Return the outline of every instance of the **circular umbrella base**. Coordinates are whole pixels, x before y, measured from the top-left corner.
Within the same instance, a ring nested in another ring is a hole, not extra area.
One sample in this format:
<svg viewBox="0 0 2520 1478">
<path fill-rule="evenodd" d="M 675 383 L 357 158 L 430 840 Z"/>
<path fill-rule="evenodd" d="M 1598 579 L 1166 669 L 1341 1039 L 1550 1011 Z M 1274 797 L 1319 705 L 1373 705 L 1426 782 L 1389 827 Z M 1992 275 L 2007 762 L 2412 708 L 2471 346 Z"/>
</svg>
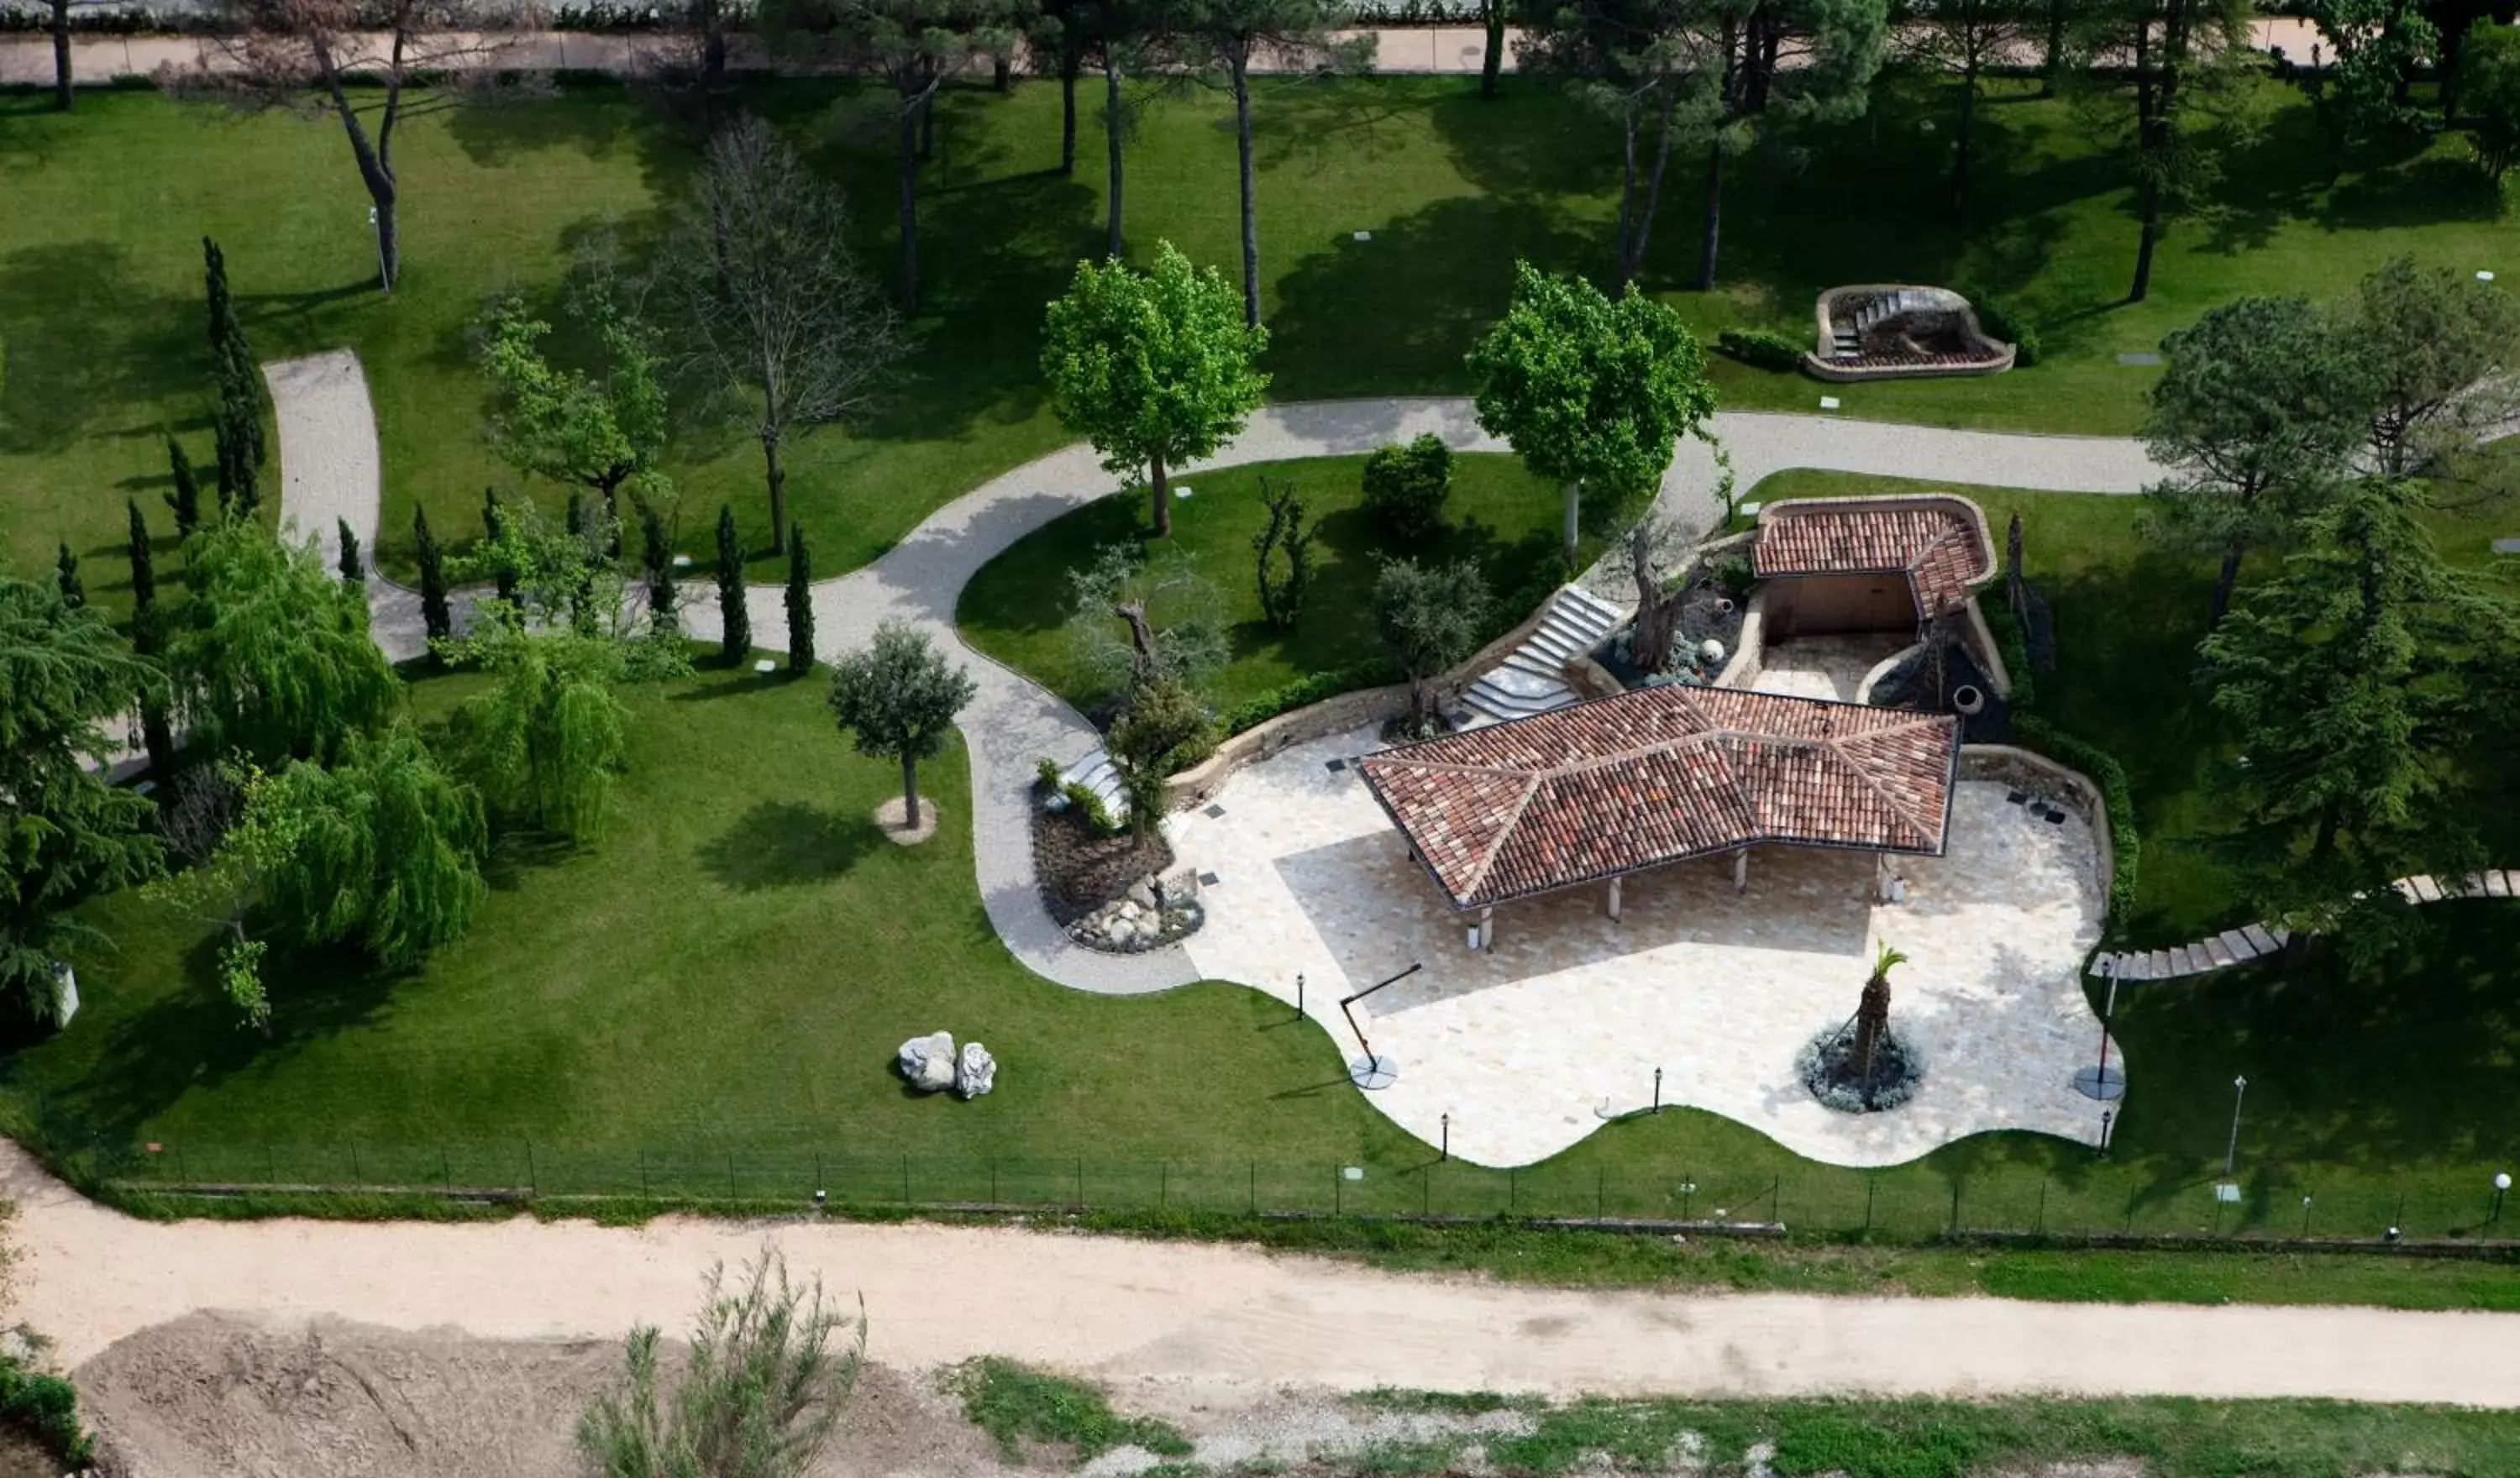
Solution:
<svg viewBox="0 0 2520 1478">
<path fill-rule="evenodd" d="M 1374 1091 L 1390 1087 L 1397 1080 L 1397 1063 L 1392 1057 L 1382 1054 L 1372 1054 L 1352 1059 L 1347 1066 L 1352 1083 L 1362 1090 Z"/>
<path fill-rule="evenodd" d="M 2079 1069 L 2073 1079 L 2073 1087 L 2085 1097 L 2100 1100 L 2113 1100 L 2122 1097 L 2125 1088 L 2125 1076 L 2115 1067 L 2092 1066 Z"/>
</svg>

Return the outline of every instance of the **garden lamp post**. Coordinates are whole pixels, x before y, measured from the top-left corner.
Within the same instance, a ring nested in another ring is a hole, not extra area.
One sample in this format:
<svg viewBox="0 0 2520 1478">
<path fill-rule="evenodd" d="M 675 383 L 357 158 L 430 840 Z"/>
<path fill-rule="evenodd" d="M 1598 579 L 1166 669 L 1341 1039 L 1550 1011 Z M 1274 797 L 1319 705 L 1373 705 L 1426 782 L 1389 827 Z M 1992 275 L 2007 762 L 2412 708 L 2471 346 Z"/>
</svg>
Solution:
<svg viewBox="0 0 2520 1478">
<path fill-rule="evenodd" d="M 2242 1106 L 2248 1080 L 2243 1076 L 2235 1076 L 2233 1081 L 2235 1090 L 2234 1108 L 2229 1137 L 2228 1142 L 2224 1175 L 2227 1180 L 2232 1176 L 2235 1162 L 2237 1137 L 2239 1132 Z"/>
<path fill-rule="evenodd" d="M 2498 1224 L 2502 1213 L 2505 1196 L 2512 1184 L 2512 1177 L 2508 1172 L 2496 1173 L 2493 1184 L 2495 1193 L 2492 1213 L 2488 1221 L 2489 1226 Z"/>
<path fill-rule="evenodd" d="M 1663 1069 L 1657 1065 L 1653 1075 L 1653 1089 L 1652 1111 L 1658 1115 L 1661 1107 Z"/>
<path fill-rule="evenodd" d="M 2103 1101 L 2122 1097 L 2125 1088 L 2124 1073 L 2110 1066 L 2114 1006 L 2118 980 L 2113 964 L 2103 960 L 2102 965 L 2108 984 L 2101 1015 L 2102 1027 L 2096 1067 L 2078 1068 L 2074 1076 L 2074 1088 L 2087 1097 Z"/>
<path fill-rule="evenodd" d="M 2109 1152 L 2112 1123 L 2114 1114 L 2113 1109 L 2104 1108 L 2101 1115 L 2098 1152 L 2102 1158 L 2106 1158 Z"/>
</svg>

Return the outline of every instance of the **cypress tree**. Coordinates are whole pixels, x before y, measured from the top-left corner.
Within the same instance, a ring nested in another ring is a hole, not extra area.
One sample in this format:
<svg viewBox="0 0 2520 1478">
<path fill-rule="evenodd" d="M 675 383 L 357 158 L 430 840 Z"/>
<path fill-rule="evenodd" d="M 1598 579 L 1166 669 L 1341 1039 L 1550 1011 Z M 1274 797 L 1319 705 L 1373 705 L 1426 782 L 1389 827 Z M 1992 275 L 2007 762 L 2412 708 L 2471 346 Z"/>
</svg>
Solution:
<svg viewBox="0 0 2520 1478">
<path fill-rule="evenodd" d="M 127 542 L 134 605 L 131 633 L 134 649 L 144 657 L 157 658 L 162 647 L 162 634 L 155 599 L 154 553 L 149 532 L 136 500 L 127 500 L 128 531 Z M 144 745 L 150 761 L 150 775 L 163 790 L 174 778 L 175 748 L 163 697 L 144 691 L 139 703 Z"/>
<path fill-rule="evenodd" d="M 813 664 L 814 620 L 810 595 L 811 561 L 799 523 L 791 523 L 788 545 L 788 568 L 785 599 L 788 629 L 788 671 L 795 676 L 809 672 Z"/>
<path fill-rule="evenodd" d="M 82 583 L 78 570 L 78 559 L 65 540 L 60 543 L 57 564 L 57 579 L 61 595 L 65 605 L 74 609 L 85 605 L 86 602 Z"/>
<path fill-rule="evenodd" d="M 731 665 L 742 662 L 751 648 L 751 636 L 744 593 L 742 557 L 731 504 L 722 504 L 716 531 L 717 560 L 716 576 L 723 630 L 722 657 Z"/>
<path fill-rule="evenodd" d="M 164 497 L 175 517 L 179 539 L 189 537 L 200 522 L 200 486 L 188 455 L 177 438 L 170 431 L 165 437 L 173 487 Z"/>
<path fill-rule="evenodd" d="M 235 517 L 252 517 L 259 507 L 258 475 L 247 429 L 258 424 L 249 411 L 240 414 L 238 407 L 224 406 L 214 426 L 217 446 L 219 499 L 223 515 Z"/>
<path fill-rule="evenodd" d="M 651 630 L 679 629 L 677 615 L 678 600 L 670 547 L 663 521 L 655 507 L 643 498 L 638 502 L 643 543 L 643 559 L 648 578 Z"/>
<path fill-rule="evenodd" d="M 425 510 L 415 509 L 414 530 L 425 629 L 431 645 L 451 635 L 451 617 L 440 550 L 427 520 Z"/>
<path fill-rule="evenodd" d="M 487 537 L 494 545 L 504 540 L 506 521 L 493 488 L 484 488 L 484 523 Z M 503 564 L 495 571 L 496 593 L 498 600 L 513 605 L 517 600 L 518 575 L 512 565 Z"/>
<path fill-rule="evenodd" d="M 223 253 L 212 239 L 203 238 L 207 333 L 223 412 L 236 424 L 240 450 L 257 470 L 266 464 L 267 454 L 261 421 L 269 402 L 257 361 L 244 334 L 227 280 Z"/>
<path fill-rule="evenodd" d="M 337 518 L 337 525 L 339 544 L 338 569 L 344 583 L 365 588 L 365 571 L 359 541 L 355 532 L 344 518 Z"/>
</svg>

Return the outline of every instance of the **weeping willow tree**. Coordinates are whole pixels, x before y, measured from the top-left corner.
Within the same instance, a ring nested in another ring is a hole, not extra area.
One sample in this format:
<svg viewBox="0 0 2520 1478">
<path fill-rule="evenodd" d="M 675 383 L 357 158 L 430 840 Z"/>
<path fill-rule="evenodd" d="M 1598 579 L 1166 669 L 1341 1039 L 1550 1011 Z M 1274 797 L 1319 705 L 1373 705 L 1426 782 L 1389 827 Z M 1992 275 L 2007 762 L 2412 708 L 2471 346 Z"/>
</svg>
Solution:
<svg viewBox="0 0 2520 1478">
<path fill-rule="evenodd" d="M 333 759 L 354 737 L 375 732 L 386 722 L 399 698 L 399 680 L 371 638 L 365 594 L 335 579 L 311 544 L 290 548 L 249 518 L 206 524 L 184 545 L 189 597 L 177 610 L 164 655 L 193 742 L 208 753 L 237 753 L 268 767 L 292 758 Z"/>
<path fill-rule="evenodd" d="M 493 810 L 513 822 L 584 843 L 598 834 L 614 782 L 625 767 L 628 712 L 613 690 L 625 677 L 628 659 L 623 643 L 571 633 L 535 635 L 514 621 L 492 621 L 459 645 L 460 653 L 496 679 L 490 689 L 459 708 L 452 728 L 458 765 L 479 787 Z"/>
</svg>

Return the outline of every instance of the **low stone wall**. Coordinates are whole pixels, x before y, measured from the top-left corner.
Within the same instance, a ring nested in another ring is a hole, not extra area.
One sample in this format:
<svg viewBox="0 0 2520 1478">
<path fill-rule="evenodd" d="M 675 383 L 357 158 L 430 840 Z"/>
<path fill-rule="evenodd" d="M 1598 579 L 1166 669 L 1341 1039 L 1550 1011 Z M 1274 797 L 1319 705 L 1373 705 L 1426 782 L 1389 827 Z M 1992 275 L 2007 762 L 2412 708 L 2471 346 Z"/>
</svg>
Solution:
<svg viewBox="0 0 2520 1478">
<path fill-rule="evenodd" d="M 1963 744 L 1959 758 L 1959 779 L 1998 782 L 2058 801 L 2086 821 L 2092 829 L 2098 852 L 2097 879 L 2105 907 L 2109 881 L 2114 875 L 2114 850 L 2104 798 L 2097 784 L 2083 774 L 2039 753 L 2007 744 Z"/>
<path fill-rule="evenodd" d="M 1719 688 L 1745 689 L 1752 686 L 1763 671 L 1764 623 L 1770 587 L 1763 583 L 1752 591 L 1743 611 L 1743 619 L 1735 649 L 1712 685 Z"/>
<path fill-rule="evenodd" d="M 1998 341 L 1987 335 L 1968 300 L 1951 290 L 1912 284 L 1858 284 L 1828 289 L 1816 300 L 1816 350 L 1804 354 L 1804 370 L 1819 380 L 1838 383 L 1909 378 L 1956 378 L 2000 374 L 2014 368 L 2018 346 Z M 1957 313 L 1964 320 L 1969 336 L 1989 351 L 1982 357 L 1944 356 L 1871 364 L 1852 364 L 1834 360 L 1833 306 L 1849 296 L 1918 291 L 1934 293 L 1938 310 Z"/>
<path fill-rule="evenodd" d="M 1926 644 L 1919 641 L 1893 653 L 1872 666 L 1860 681 L 1854 700 L 1859 703 L 1869 704 L 1873 701 L 1872 694 L 1879 682 L 1912 656 L 1923 650 Z"/>
<path fill-rule="evenodd" d="M 2013 687 L 2013 682 L 1984 616 L 1978 596 L 1972 594 L 1963 608 L 1963 618 L 1958 635 L 1960 643 L 1985 676 L 1997 696 L 2009 700 Z"/>
</svg>

